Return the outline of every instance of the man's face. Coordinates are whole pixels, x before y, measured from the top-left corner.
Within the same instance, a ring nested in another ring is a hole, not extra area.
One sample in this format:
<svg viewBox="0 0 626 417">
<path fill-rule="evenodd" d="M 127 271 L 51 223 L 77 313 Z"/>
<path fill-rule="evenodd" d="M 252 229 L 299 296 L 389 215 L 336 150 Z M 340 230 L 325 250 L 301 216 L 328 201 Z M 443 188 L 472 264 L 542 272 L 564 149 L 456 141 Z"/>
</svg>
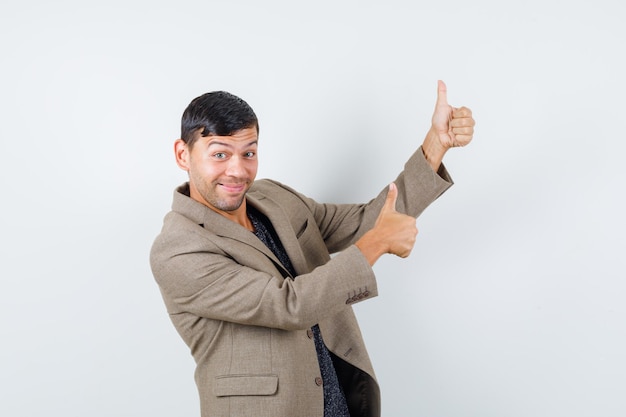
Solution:
<svg viewBox="0 0 626 417">
<path fill-rule="evenodd" d="M 256 176 L 258 165 L 257 154 L 258 136 L 256 128 L 252 127 L 237 131 L 231 136 L 213 136 L 199 137 L 190 151 L 188 147 L 182 140 L 178 140 L 175 145 L 175 150 L 179 166 L 188 171 L 190 180 L 190 198 L 200 202 L 219 212 L 226 212 L 231 215 L 239 209 L 244 201 L 246 192 L 252 184 Z"/>
</svg>

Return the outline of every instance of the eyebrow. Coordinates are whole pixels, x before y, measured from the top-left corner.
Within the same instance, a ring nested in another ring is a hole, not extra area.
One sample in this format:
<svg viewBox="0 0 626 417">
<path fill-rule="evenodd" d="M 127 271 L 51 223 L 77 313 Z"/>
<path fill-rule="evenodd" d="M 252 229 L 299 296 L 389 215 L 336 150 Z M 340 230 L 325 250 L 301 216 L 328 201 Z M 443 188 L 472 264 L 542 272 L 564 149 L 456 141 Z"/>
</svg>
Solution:
<svg viewBox="0 0 626 417">
<path fill-rule="evenodd" d="M 207 145 L 207 149 L 208 148 L 214 145 L 222 146 L 230 148 L 231 148 L 235 147 L 232 144 L 224 142 L 218 141 L 212 141 Z M 246 147 L 250 147 L 258 144 L 258 139 L 252 141 L 245 145 L 243 146 Z"/>
</svg>

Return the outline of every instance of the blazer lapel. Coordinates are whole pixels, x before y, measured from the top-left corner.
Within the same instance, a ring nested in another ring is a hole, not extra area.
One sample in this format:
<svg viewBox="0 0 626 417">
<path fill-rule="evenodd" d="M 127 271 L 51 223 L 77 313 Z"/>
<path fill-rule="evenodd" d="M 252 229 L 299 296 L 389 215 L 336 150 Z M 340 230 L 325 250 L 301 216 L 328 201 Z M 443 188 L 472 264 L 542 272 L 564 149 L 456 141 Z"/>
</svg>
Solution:
<svg viewBox="0 0 626 417">
<path fill-rule="evenodd" d="M 280 204 L 260 192 L 254 191 L 248 192 L 248 203 L 251 204 L 267 217 L 272 224 L 294 268 L 298 274 L 308 272 L 306 259 L 303 253 L 294 231 L 289 217 Z"/>
<path fill-rule="evenodd" d="M 257 250 L 267 257 L 271 259 L 272 261 L 281 272 L 283 277 L 287 277 L 291 275 L 274 254 L 254 233 L 216 213 L 209 210 L 205 218 L 208 223 L 205 223 L 204 227 L 210 230 L 220 237 L 228 239 L 232 239 L 238 242 L 249 246 Z"/>
<path fill-rule="evenodd" d="M 173 211 L 180 212 L 185 216 L 218 236 L 227 239 L 231 239 L 241 244 L 247 245 L 262 253 L 266 257 L 270 258 L 275 265 L 280 270 L 283 277 L 287 277 L 291 275 L 269 248 L 258 239 L 255 234 L 240 225 L 229 220 L 200 203 L 195 201 L 188 197 L 188 193 L 185 186 L 180 186 L 174 193 L 174 200 L 172 206 Z"/>
</svg>

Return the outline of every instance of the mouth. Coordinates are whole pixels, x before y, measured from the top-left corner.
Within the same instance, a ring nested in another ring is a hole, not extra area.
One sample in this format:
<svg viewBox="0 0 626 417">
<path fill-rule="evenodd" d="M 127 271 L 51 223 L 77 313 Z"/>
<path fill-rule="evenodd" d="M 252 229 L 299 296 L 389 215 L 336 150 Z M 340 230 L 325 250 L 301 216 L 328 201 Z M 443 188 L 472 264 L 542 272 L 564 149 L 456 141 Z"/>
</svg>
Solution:
<svg viewBox="0 0 626 417">
<path fill-rule="evenodd" d="M 219 185 L 222 189 L 228 193 L 235 194 L 241 193 L 241 192 L 245 191 L 246 187 L 246 183 L 219 183 Z"/>
</svg>

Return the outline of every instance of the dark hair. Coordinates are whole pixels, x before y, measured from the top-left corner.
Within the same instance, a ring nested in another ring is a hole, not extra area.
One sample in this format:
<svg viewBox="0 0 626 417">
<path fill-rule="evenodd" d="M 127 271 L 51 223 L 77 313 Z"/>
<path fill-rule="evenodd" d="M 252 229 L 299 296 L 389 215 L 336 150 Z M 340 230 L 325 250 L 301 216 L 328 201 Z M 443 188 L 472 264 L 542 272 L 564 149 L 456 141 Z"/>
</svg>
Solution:
<svg viewBox="0 0 626 417">
<path fill-rule="evenodd" d="M 216 91 L 204 94 L 192 100 L 184 112 L 181 121 L 181 138 L 190 148 L 198 137 L 195 133 L 200 129 L 201 136 L 229 136 L 240 130 L 253 127 L 259 130 L 258 120 L 252 108 L 242 99 L 230 93 L 223 91 Z"/>
</svg>

